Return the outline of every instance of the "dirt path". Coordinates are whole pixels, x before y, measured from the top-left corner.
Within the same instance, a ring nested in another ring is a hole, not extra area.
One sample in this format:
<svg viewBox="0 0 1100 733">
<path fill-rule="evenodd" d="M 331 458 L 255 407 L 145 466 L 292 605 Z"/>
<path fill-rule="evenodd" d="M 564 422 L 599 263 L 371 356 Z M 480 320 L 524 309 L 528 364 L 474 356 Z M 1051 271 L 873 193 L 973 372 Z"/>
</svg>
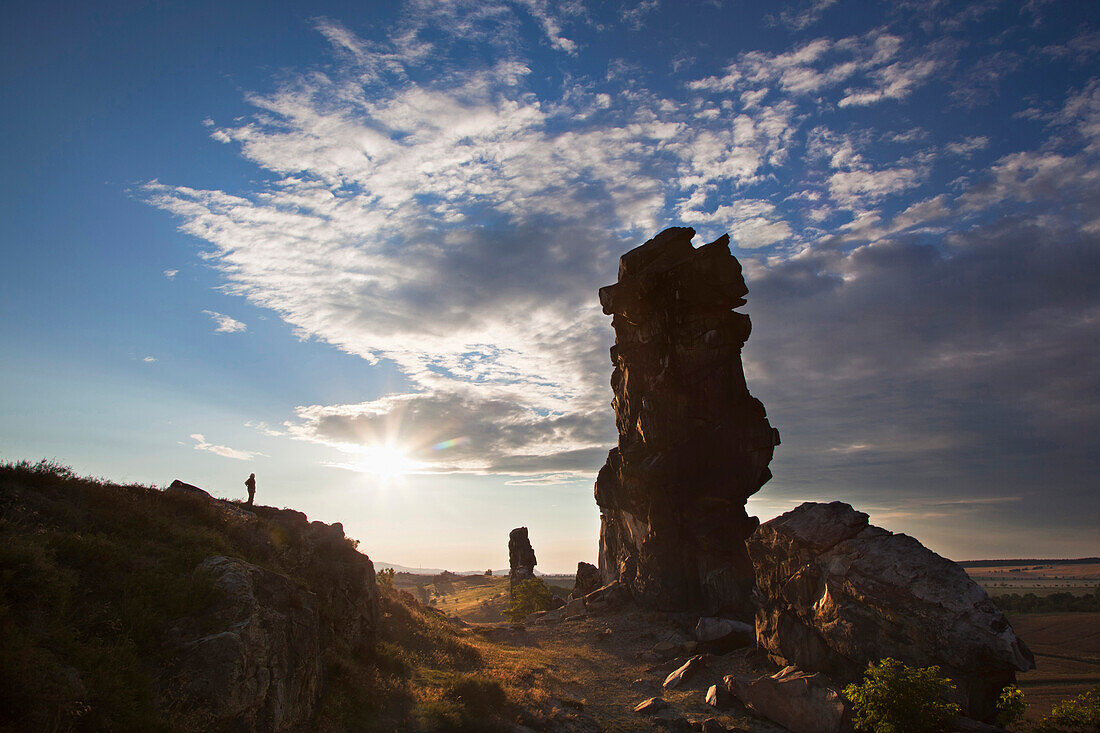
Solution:
<svg viewBox="0 0 1100 733">
<path fill-rule="evenodd" d="M 728 730 L 780 732 L 784 729 L 750 716 L 737 701 L 721 711 L 705 704 L 706 689 L 729 673 L 758 675 L 764 672 L 763 660 L 747 649 L 709 657 L 706 666 L 673 691 L 660 688 L 666 676 L 689 658 L 682 653 L 661 662 L 650 650 L 659 642 L 687 641 L 686 631 L 667 615 L 632 611 L 524 628 L 502 624 L 473 625 L 468 631 L 470 640 L 477 646 L 500 680 L 554 730 L 605 731 L 688 730 L 691 723 L 698 731 L 705 720 L 712 717 Z M 668 701 L 669 709 L 655 716 L 633 713 L 634 705 L 656 695 Z"/>
</svg>

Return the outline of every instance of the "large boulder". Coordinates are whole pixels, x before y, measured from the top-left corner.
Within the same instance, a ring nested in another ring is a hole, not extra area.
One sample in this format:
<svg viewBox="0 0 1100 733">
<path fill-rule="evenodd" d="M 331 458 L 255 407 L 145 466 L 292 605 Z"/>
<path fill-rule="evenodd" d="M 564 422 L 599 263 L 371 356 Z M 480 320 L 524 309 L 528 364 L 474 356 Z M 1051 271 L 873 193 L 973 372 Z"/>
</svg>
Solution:
<svg viewBox="0 0 1100 733">
<path fill-rule="evenodd" d="M 958 701 L 970 717 L 989 720 L 1001 689 L 1015 680 L 1015 672 L 1034 668 L 1033 656 L 981 587 L 971 580 L 961 567 L 922 546 L 916 539 L 869 525 L 868 516 L 839 501 L 828 504 L 807 503 L 762 525 L 748 541 L 748 550 L 756 569 L 756 629 L 758 643 L 777 663 L 794 665 L 808 672 L 825 672 L 840 685 L 860 678 L 868 663 L 890 656 L 916 668 L 935 665 L 958 686 Z"/>
<path fill-rule="evenodd" d="M 731 675 L 724 678 L 726 689 L 757 714 L 782 725 L 792 733 L 841 733 L 852 730 L 846 709 L 844 698 L 830 686 L 830 681 L 820 673 L 808 674 L 793 667 L 786 667 L 774 675 L 752 679 Z"/>
<path fill-rule="evenodd" d="M 527 526 L 513 529 L 510 533 L 508 545 L 510 570 L 509 575 L 509 589 L 513 593 L 516 586 L 523 581 L 535 578 L 534 569 L 537 562 L 536 557 L 529 539 Z"/>
<path fill-rule="evenodd" d="M 214 604 L 182 633 L 167 688 L 174 707 L 185 712 L 189 725 L 206 730 L 284 731 L 298 728 L 311 718 L 320 694 L 322 679 L 321 626 L 316 597 L 282 575 L 234 558 L 213 555 L 202 562 L 195 571 L 209 575 L 216 591 Z"/>
<path fill-rule="evenodd" d="M 692 246 L 693 228 L 670 228 L 621 257 L 617 283 L 599 290 L 604 313 L 610 315 L 617 339 L 611 350 L 613 401 L 619 437 L 596 481 L 595 497 L 601 511 L 600 568 L 605 583 L 620 580 L 639 604 L 649 608 L 751 617 L 753 570 L 744 542 L 759 523 L 745 512 L 746 500 L 771 478 L 768 466 L 780 437 L 768 422 L 763 405 L 749 394 L 741 364 L 741 349 L 751 330 L 749 316 L 731 310 L 744 304 L 747 291 L 739 263 L 730 253 L 728 235 L 697 249 Z"/>
</svg>

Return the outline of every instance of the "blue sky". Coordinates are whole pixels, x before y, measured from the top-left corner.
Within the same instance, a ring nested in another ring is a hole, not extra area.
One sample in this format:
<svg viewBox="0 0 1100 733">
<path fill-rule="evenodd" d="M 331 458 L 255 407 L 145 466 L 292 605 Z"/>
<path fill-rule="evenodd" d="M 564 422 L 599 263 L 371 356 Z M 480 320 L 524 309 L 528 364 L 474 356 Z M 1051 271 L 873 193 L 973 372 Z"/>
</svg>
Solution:
<svg viewBox="0 0 1100 733">
<path fill-rule="evenodd" d="M 615 279 L 618 255 L 669 225 L 693 225 L 701 243 L 728 231 L 746 272 L 754 331 L 744 353 L 748 381 L 784 438 L 771 467 L 775 477 L 748 506 L 765 520 L 806 500 L 843 499 L 952 558 L 1100 555 L 1096 436 L 1100 430 L 1100 22 L 1087 2 L 863 2 L 721 3 L 424 0 L 404 3 L 213 3 L 7 4 L 0 19 L 2 231 L 0 458 L 56 457 L 82 472 L 163 486 L 178 477 L 224 496 L 240 496 L 247 473 L 257 472 L 260 500 L 342 523 L 375 560 L 464 569 L 502 565 L 508 529 L 526 524 L 545 572 L 595 558 L 598 521 L 591 481 L 615 441 L 607 353 L 613 335 L 594 293 Z"/>
</svg>

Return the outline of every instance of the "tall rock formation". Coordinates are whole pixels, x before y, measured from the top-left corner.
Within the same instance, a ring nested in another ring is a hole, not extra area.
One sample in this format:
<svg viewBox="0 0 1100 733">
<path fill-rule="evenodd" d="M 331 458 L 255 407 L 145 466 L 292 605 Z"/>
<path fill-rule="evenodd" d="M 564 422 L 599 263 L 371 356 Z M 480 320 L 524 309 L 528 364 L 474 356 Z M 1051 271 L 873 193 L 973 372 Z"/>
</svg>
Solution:
<svg viewBox="0 0 1100 733">
<path fill-rule="evenodd" d="M 745 512 L 745 501 L 771 477 L 768 465 L 780 435 L 768 422 L 763 404 L 749 394 L 739 353 L 751 329 L 749 317 L 731 310 L 744 304 L 747 290 L 738 261 L 730 254 L 728 234 L 695 250 L 690 241 L 696 232 L 690 228 L 670 228 L 621 257 L 617 284 L 599 289 L 604 313 L 612 316 L 617 340 L 611 350 L 613 401 L 620 441 L 597 476 L 595 495 L 601 511 L 600 568 L 604 582 L 620 580 L 641 605 L 664 610 L 695 610 L 749 617 L 753 569 L 744 542 L 760 522 Z"/>
<path fill-rule="evenodd" d="M 512 530 L 509 535 L 509 562 L 510 566 L 509 579 L 509 588 L 512 593 L 516 585 L 526 580 L 534 578 L 534 568 L 536 564 L 536 557 L 529 539 L 527 527 L 520 527 Z"/>
</svg>

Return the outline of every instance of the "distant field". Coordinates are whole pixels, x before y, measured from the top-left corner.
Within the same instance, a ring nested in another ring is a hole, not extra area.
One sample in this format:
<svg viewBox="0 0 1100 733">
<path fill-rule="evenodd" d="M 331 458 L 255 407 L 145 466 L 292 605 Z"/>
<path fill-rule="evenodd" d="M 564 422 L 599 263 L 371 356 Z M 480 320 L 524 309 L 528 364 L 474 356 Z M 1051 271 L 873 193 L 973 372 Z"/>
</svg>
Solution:
<svg viewBox="0 0 1100 733">
<path fill-rule="evenodd" d="M 1003 565 L 963 566 L 968 574 L 992 595 L 1011 593 L 1033 593 L 1038 596 L 1061 592 L 1080 594 L 1093 592 L 1100 580 L 1100 562 L 1059 563 L 1054 561 L 1040 561 L 1033 564 L 1021 565 L 1010 561 Z"/>
<path fill-rule="evenodd" d="M 1018 636 L 1023 639 L 1035 655 L 1037 668 L 1030 672 L 1019 675 L 1018 683 L 1028 701 L 1027 719 L 1037 720 L 1061 700 L 1078 695 L 1100 684 L 1100 613 L 1073 613 L 1048 613 L 1012 615 L 1009 619 Z"/>
<path fill-rule="evenodd" d="M 505 621 L 501 611 L 509 604 L 508 577 L 503 575 L 485 576 L 476 575 L 452 577 L 446 582 L 436 582 L 438 576 L 398 573 L 395 577 L 396 588 L 416 593 L 417 586 L 423 587 L 428 595 L 430 605 L 471 623 L 491 623 Z M 557 575 L 542 577 L 552 592 L 564 598 L 570 593 L 574 580 L 572 576 Z"/>
</svg>

